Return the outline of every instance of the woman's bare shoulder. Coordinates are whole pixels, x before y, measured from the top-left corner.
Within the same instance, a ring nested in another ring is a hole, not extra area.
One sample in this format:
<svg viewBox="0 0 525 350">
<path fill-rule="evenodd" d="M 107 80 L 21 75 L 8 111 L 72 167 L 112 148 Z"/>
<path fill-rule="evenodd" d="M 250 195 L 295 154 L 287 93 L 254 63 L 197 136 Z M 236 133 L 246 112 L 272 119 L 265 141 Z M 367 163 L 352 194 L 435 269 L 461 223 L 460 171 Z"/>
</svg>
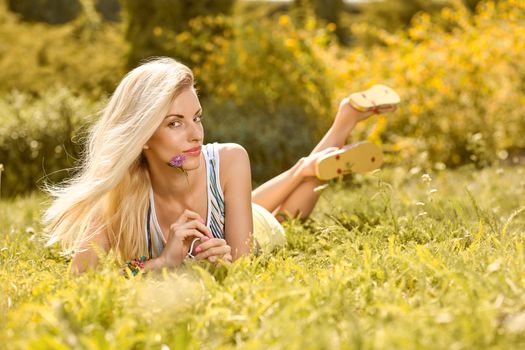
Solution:
<svg viewBox="0 0 525 350">
<path fill-rule="evenodd" d="M 234 160 L 234 161 L 239 157 L 248 157 L 248 154 L 246 150 L 242 145 L 235 143 L 217 143 L 216 145 L 219 152 L 219 155 L 222 163 L 224 161 L 226 162 Z"/>
<path fill-rule="evenodd" d="M 242 177 L 249 176 L 251 181 L 249 155 L 244 147 L 235 143 L 219 143 L 217 147 L 220 159 L 220 166 L 221 184 L 224 190 L 230 180 L 232 179 Z"/>
</svg>

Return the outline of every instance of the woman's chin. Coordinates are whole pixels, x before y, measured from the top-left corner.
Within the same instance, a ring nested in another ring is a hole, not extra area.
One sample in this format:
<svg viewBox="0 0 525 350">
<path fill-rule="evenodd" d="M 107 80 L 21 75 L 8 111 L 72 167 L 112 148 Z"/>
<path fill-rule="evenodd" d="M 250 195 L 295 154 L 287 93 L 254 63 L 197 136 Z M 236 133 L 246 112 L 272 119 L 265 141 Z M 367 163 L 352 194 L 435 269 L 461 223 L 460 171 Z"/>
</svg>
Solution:
<svg viewBox="0 0 525 350">
<path fill-rule="evenodd" d="M 197 160 L 193 161 L 186 161 L 183 167 L 183 169 L 187 171 L 191 171 L 196 170 L 200 168 L 200 163 L 197 158 Z"/>
</svg>

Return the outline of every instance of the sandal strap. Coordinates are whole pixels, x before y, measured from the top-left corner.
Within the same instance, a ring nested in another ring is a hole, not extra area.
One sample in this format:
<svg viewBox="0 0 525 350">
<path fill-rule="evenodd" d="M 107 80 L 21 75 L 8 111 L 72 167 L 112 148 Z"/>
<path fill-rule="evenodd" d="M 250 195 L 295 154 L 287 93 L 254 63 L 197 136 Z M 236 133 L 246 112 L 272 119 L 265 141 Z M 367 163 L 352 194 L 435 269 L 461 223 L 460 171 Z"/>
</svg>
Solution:
<svg viewBox="0 0 525 350">
<path fill-rule="evenodd" d="M 371 101 L 372 105 L 373 103 L 373 108 L 370 109 L 370 111 L 371 111 L 375 114 L 380 114 L 379 108 L 380 107 L 376 105 L 375 101 Z"/>
</svg>

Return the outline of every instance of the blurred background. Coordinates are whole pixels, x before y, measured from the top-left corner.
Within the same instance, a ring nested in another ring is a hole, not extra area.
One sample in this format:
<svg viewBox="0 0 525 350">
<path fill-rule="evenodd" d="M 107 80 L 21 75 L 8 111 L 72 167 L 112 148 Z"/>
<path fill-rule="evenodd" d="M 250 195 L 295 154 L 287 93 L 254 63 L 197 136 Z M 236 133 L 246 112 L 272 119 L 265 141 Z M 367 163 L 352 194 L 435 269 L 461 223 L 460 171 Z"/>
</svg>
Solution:
<svg viewBox="0 0 525 350">
<path fill-rule="evenodd" d="M 194 70 L 205 117 L 206 142 L 236 142 L 242 144 L 250 154 L 255 185 L 274 176 L 308 153 L 331 123 L 339 101 L 348 94 L 380 82 L 389 85 L 400 94 L 403 102 L 396 113 L 372 118 L 358 126 L 348 142 L 367 139 L 382 145 L 388 164 L 417 170 L 448 169 L 466 165 L 477 168 L 524 162 L 525 156 L 525 1 L 425 0 L 344 1 L 336 0 L 257 1 L 219 0 L 0 0 L 0 156 L 1 196 L 7 197 L 34 191 L 46 181 L 56 182 L 72 175 L 83 148 L 85 133 L 125 73 L 150 56 L 168 55 L 188 65 Z"/>
</svg>

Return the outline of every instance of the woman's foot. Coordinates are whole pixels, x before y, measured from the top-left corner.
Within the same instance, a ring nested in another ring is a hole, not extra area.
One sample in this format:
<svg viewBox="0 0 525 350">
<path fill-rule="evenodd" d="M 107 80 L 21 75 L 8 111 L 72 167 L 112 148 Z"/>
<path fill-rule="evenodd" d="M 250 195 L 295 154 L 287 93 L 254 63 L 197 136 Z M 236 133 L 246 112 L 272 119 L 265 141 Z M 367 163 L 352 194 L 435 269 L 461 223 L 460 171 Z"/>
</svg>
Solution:
<svg viewBox="0 0 525 350">
<path fill-rule="evenodd" d="M 341 149 L 340 147 L 329 147 L 318 152 L 311 154 L 308 156 L 304 157 L 299 160 L 298 174 L 303 178 L 316 178 L 316 166 L 318 159 L 328 154 L 332 153 Z"/>
<path fill-rule="evenodd" d="M 375 114 L 387 113 L 395 111 L 400 101 L 399 97 L 395 91 L 384 85 L 375 85 L 371 88 L 361 92 L 357 92 L 342 100 L 339 107 L 334 124 L 339 126 L 354 125 L 359 122 L 366 119 Z"/>
<path fill-rule="evenodd" d="M 343 146 L 349 134 L 357 123 L 376 114 L 396 111 L 399 100 L 399 96 L 391 89 L 383 85 L 375 85 L 368 90 L 352 94 L 341 101 L 333 125 L 323 139 L 329 144 L 341 145 L 343 147 L 329 147 L 300 159 L 297 174 L 303 178 L 314 177 L 322 180 L 350 172 L 365 172 L 378 168 L 383 160 L 383 155 L 381 150 L 377 145 L 365 142 L 347 146 Z M 319 171 L 319 160 L 323 159 L 324 164 L 331 164 L 331 158 L 336 160 L 338 153 L 340 158 L 344 158 L 350 165 L 340 164 L 331 166 L 330 175 L 324 175 L 323 164 Z M 356 161 L 357 156 L 361 157 L 363 161 Z M 355 96 L 360 95 L 361 100 Z"/>
</svg>

